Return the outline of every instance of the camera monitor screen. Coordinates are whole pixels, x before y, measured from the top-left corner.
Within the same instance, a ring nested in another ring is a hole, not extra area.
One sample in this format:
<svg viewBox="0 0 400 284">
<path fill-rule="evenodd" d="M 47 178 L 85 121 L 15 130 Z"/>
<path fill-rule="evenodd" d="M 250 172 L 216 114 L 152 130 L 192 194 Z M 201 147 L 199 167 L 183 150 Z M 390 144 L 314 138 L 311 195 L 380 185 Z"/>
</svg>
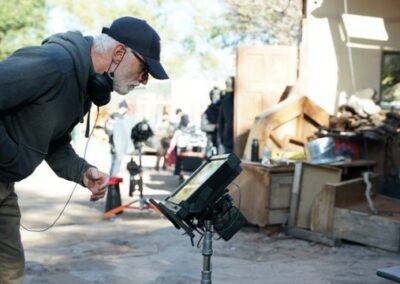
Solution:
<svg viewBox="0 0 400 284">
<path fill-rule="evenodd" d="M 184 204 L 188 205 L 194 202 L 200 202 L 200 200 L 206 201 L 215 197 L 218 193 L 218 191 L 223 191 L 228 184 L 241 172 L 240 163 L 240 159 L 233 154 L 213 156 L 198 168 L 177 190 L 171 197 L 167 198 L 169 202 L 182 205 Z"/>
<path fill-rule="evenodd" d="M 197 174 L 193 176 L 185 183 L 184 184 L 177 193 L 173 196 L 175 200 L 179 201 L 183 201 L 188 199 L 188 197 L 192 195 L 206 180 L 210 178 L 212 174 L 216 172 L 216 171 L 224 162 L 224 160 L 216 160 L 216 161 L 209 163 L 205 164 L 203 168 Z"/>
</svg>

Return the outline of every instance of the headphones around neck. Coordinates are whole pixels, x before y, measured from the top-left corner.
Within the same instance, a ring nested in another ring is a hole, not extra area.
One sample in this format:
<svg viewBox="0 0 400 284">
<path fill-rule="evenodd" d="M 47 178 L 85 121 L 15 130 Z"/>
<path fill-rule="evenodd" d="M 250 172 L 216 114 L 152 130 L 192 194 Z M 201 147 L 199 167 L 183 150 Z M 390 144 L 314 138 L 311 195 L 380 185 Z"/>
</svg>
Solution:
<svg viewBox="0 0 400 284">
<path fill-rule="evenodd" d="M 105 72 L 102 74 L 95 74 L 90 76 L 88 82 L 87 91 L 89 95 L 92 102 L 97 106 L 101 106 L 105 105 L 110 102 L 111 97 L 111 93 L 113 90 L 113 72 L 109 73 Z"/>
<path fill-rule="evenodd" d="M 102 74 L 95 74 L 90 76 L 88 82 L 87 90 L 91 100 L 95 105 L 99 107 L 105 105 L 109 103 L 111 99 L 111 93 L 113 90 L 113 86 L 114 72 L 118 67 L 126 53 L 126 49 L 125 49 L 120 59 L 117 63 L 114 71 L 110 72 L 105 72 Z M 111 62 L 108 70 L 110 69 L 112 62 Z"/>
</svg>

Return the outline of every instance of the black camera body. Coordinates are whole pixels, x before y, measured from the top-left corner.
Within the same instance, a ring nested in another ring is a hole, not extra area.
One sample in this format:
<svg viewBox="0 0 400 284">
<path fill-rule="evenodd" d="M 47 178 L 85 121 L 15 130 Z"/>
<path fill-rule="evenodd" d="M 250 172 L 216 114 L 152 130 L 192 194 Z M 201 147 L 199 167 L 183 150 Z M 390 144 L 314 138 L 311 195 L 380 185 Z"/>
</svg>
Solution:
<svg viewBox="0 0 400 284">
<path fill-rule="evenodd" d="M 131 131 L 131 140 L 132 140 L 134 144 L 147 141 L 148 139 L 154 135 L 154 134 L 147 120 L 142 120 L 133 127 Z"/>
<path fill-rule="evenodd" d="M 178 188 L 172 195 L 166 198 L 164 202 L 157 202 L 151 199 L 150 200 L 174 225 L 178 229 L 183 228 L 192 239 L 194 236 L 193 231 L 197 229 L 203 229 L 205 225 L 205 220 L 211 220 L 216 232 L 226 241 L 230 239 L 247 221 L 237 208 L 233 204 L 227 188 L 227 186 L 241 173 L 240 160 L 235 154 L 227 154 L 229 155 L 212 156 L 205 162 L 183 183 Z"/>
</svg>

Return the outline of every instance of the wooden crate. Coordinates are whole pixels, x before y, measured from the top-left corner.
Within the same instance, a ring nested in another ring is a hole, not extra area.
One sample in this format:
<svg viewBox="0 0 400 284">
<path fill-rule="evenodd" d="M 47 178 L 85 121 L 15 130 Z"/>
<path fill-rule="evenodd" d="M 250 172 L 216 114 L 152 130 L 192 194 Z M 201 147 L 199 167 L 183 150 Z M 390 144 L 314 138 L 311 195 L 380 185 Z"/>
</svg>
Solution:
<svg viewBox="0 0 400 284">
<path fill-rule="evenodd" d="M 240 206 L 240 210 L 249 222 L 262 227 L 268 225 L 286 223 L 288 219 L 291 195 L 291 191 L 293 179 L 293 172 L 294 168 L 291 166 L 285 166 L 267 167 L 263 166 L 259 163 L 243 162 L 241 174 L 233 182 L 239 186 L 230 185 L 230 191 L 236 206 Z"/>
<path fill-rule="evenodd" d="M 352 204 L 360 202 L 364 199 L 365 184 L 362 178 L 357 178 L 351 180 L 334 183 L 326 183 L 322 191 L 316 197 L 312 207 L 311 230 L 323 233 L 332 236 L 333 234 L 333 227 L 335 208 L 337 206 L 344 208 Z M 376 191 L 378 179 L 378 175 L 374 174 L 371 179 L 372 188 L 372 192 Z"/>
<path fill-rule="evenodd" d="M 317 197 L 313 205 L 312 212 L 311 230 L 324 234 L 329 237 L 344 239 L 379 248 L 391 251 L 400 251 L 400 200 L 377 194 L 372 195 L 372 203 L 379 213 L 375 214 L 370 211 L 365 195 L 365 191 L 366 187 L 362 178 L 357 178 L 352 180 L 336 183 L 327 183 L 324 188 Z M 378 176 L 375 175 L 371 177 L 372 192 L 376 192 L 378 187 Z"/>
</svg>

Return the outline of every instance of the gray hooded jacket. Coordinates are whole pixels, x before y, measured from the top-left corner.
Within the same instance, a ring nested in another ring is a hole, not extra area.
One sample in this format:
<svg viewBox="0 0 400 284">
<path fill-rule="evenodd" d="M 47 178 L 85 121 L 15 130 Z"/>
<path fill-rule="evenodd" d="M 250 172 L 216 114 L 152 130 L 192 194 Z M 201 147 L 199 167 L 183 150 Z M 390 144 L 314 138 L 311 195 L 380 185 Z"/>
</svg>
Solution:
<svg viewBox="0 0 400 284">
<path fill-rule="evenodd" d="M 89 109 L 91 104 L 86 92 L 89 75 L 94 73 L 90 55 L 90 50 L 93 40 L 89 37 L 84 37 L 78 32 L 69 32 L 54 35 L 45 40 L 41 46 L 22 48 L 0 63 L 0 182 L 14 182 L 25 178 L 31 174 L 34 170 L 44 159 L 58 176 L 80 183 L 84 172 L 90 165 L 83 159 L 77 156 L 70 143 L 70 133 L 76 124 L 81 121 Z"/>
</svg>

